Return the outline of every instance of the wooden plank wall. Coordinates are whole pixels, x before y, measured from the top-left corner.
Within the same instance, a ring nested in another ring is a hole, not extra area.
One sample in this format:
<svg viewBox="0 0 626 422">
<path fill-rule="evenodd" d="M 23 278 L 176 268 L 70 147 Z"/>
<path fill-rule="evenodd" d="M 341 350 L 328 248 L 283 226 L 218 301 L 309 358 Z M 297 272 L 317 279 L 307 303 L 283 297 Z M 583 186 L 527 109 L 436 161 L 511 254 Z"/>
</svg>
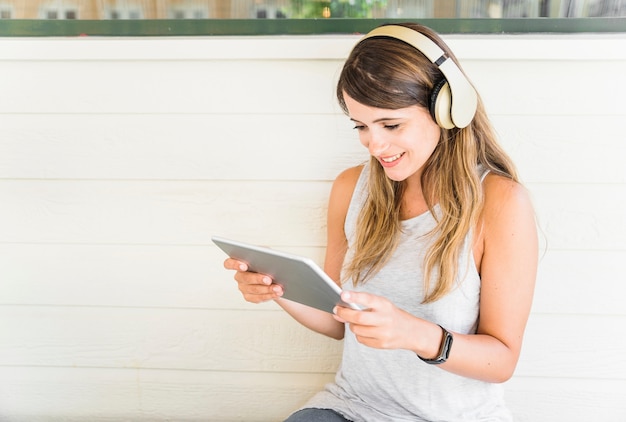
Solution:
<svg viewBox="0 0 626 422">
<path fill-rule="evenodd" d="M 366 159 L 349 122 L 334 105 L 333 88 L 341 63 L 357 38 L 353 36 L 306 37 L 111 39 L 0 39 L 0 421 L 193 421 L 279 421 L 334 377 L 342 345 L 302 329 L 273 304 L 249 305 L 242 300 L 230 275 L 220 267 L 224 256 L 208 240 L 215 233 L 310 256 L 321 263 L 325 238 L 325 209 L 331 181 L 340 170 Z M 624 263 L 626 259 L 626 145 L 623 126 L 626 116 L 626 36 L 588 34 L 571 36 L 447 36 L 483 97 L 506 149 L 512 154 L 535 200 L 542 237 L 542 252 L 536 296 L 520 365 L 505 392 L 518 421 L 626 421 L 626 327 Z"/>
</svg>

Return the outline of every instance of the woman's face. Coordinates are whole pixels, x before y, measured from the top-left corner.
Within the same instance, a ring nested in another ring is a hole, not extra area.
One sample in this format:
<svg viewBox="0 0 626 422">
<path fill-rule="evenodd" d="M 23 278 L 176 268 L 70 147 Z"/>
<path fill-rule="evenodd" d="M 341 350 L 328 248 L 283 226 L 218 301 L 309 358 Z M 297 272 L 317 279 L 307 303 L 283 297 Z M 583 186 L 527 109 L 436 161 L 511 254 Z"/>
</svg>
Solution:
<svg viewBox="0 0 626 422">
<path fill-rule="evenodd" d="M 424 165 L 432 154 L 439 141 L 440 135 L 440 128 L 434 121 L 426 108 L 417 105 L 398 109 L 384 109 L 367 106 L 359 103 L 344 93 L 344 98 L 350 119 L 355 122 L 355 128 L 359 133 L 360 142 L 369 150 L 370 155 L 376 158 L 384 169 L 386 176 L 395 181 L 412 180 L 419 181 Z"/>
</svg>

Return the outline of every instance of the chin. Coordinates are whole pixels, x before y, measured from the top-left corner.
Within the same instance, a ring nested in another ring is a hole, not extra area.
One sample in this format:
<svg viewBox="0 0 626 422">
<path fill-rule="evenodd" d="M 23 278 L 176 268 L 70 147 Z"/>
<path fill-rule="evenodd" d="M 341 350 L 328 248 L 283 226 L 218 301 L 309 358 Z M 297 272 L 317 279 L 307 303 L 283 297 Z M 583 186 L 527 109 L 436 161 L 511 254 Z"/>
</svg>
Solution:
<svg viewBox="0 0 626 422">
<path fill-rule="evenodd" d="M 400 182 L 405 181 L 408 177 L 408 176 L 394 172 L 390 172 L 386 170 L 385 169 L 385 173 L 387 177 L 391 180 L 396 182 Z"/>
</svg>

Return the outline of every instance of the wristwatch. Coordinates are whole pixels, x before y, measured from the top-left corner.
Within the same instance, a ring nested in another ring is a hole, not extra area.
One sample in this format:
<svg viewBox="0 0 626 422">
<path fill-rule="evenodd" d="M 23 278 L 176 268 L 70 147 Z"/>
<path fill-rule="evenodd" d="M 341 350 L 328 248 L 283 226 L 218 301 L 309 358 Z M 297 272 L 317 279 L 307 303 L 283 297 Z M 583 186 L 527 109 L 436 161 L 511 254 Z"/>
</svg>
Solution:
<svg viewBox="0 0 626 422">
<path fill-rule="evenodd" d="M 440 347 L 439 351 L 438 356 L 432 359 L 427 359 L 420 357 L 422 356 L 417 355 L 421 360 L 429 364 L 440 364 L 446 362 L 450 354 L 451 347 L 453 342 L 453 335 L 440 325 L 439 326 L 443 332 L 443 338 Z"/>
</svg>

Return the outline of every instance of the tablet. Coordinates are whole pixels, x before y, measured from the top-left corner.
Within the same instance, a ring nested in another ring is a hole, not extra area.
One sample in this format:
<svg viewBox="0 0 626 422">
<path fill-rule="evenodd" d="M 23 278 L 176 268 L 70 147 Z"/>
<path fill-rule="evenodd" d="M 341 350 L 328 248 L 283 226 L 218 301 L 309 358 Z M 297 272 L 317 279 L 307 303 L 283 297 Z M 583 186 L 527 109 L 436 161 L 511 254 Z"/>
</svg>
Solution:
<svg viewBox="0 0 626 422">
<path fill-rule="evenodd" d="M 283 287 L 283 298 L 304 304 L 331 313 L 336 305 L 341 305 L 362 311 L 360 305 L 343 302 L 340 297 L 342 290 L 314 261 L 308 258 L 220 237 L 214 235 L 211 240 L 230 257 L 247 263 L 249 271 L 269 275 L 275 282 Z"/>
</svg>

